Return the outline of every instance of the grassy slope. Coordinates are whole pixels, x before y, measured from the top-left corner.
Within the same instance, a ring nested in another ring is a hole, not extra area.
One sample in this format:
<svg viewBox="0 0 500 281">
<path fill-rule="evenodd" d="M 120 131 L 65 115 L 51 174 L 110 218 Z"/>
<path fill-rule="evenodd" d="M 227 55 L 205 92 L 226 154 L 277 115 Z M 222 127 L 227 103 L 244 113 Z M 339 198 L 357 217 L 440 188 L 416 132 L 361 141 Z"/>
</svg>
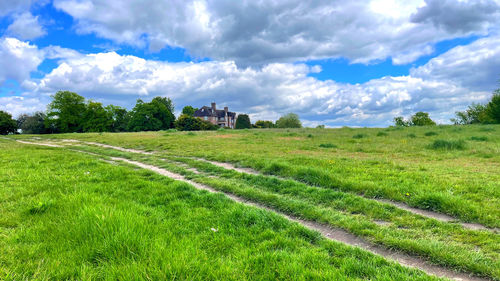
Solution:
<svg viewBox="0 0 500 281">
<path fill-rule="evenodd" d="M 268 212 L 234 203 L 222 196 L 199 191 L 186 184 L 173 181 L 146 171 L 99 162 L 90 156 L 49 148 L 26 146 L 0 139 L 0 280 L 92 279 L 96 280 L 135 279 L 224 280 L 314 279 L 337 280 L 369 279 L 398 280 L 427 280 L 432 278 L 417 271 L 404 268 L 362 251 L 321 239 L 318 235 Z M 209 228 L 218 228 L 216 233 Z"/>
<path fill-rule="evenodd" d="M 354 195 L 323 188 L 308 186 L 302 183 L 263 176 L 246 175 L 192 159 L 166 156 L 142 155 L 120 152 L 115 150 L 83 146 L 77 148 L 103 155 L 120 156 L 159 166 L 171 171 L 182 174 L 196 181 L 226 192 L 230 192 L 296 216 L 342 228 L 374 242 L 412 254 L 422 256 L 435 263 L 494 278 L 500 280 L 500 235 L 487 231 L 475 231 L 464 229 L 461 225 L 439 222 L 432 219 L 424 218 L 396 208 Z M 164 160 L 165 156 L 175 161 L 180 161 L 203 172 L 202 174 L 196 174 L 177 164 Z"/>
<path fill-rule="evenodd" d="M 334 129 L 255 130 L 184 133 L 151 132 L 147 133 L 58 135 L 48 137 L 86 139 L 128 147 L 142 148 L 177 155 L 199 156 L 222 161 L 238 162 L 268 173 L 290 177 L 314 185 L 362 194 L 369 197 L 380 197 L 406 202 L 410 205 L 446 213 L 457 217 L 464 221 L 478 222 L 491 227 L 500 227 L 500 150 L 500 125 L 485 126 L 447 126 L 395 129 L 354 129 L 348 128 Z M 465 149 L 459 150 L 434 149 L 428 148 L 437 140 L 465 140 Z M 322 144 L 332 144 L 338 148 L 323 148 Z"/>
</svg>

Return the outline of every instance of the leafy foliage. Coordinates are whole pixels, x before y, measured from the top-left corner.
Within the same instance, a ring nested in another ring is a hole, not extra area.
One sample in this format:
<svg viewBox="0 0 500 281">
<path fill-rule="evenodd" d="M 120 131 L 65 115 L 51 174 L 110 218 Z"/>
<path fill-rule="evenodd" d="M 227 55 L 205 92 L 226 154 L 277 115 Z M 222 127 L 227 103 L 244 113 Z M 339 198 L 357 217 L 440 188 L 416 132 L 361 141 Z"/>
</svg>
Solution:
<svg viewBox="0 0 500 281">
<path fill-rule="evenodd" d="M 198 108 L 194 108 L 191 106 L 185 106 L 182 111 L 182 115 L 183 114 L 190 116 L 193 116 L 196 110 L 198 110 Z"/>
<path fill-rule="evenodd" d="M 411 118 L 411 125 L 414 126 L 432 126 L 437 124 L 429 117 L 429 113 L 423 112 L 416 112 Z"/>
<path fill-rule="evenodd" d="M 89 101 L 86 106 L 86 110 L 84 115 L 83 132 L 101 132 L 110 131 L 113 121 L 109 112 L 105 110 L 101 103 L 96 102 L 92 101 Z"/>
<path fill-rule="evenodd" d="M 255 127 L 258 128 L 274 128 L 277 126 L 271 121 L 269 121 L 259 120 L 255 122 Z"/>
<path fill-rule="evenodd" d="M 251 124 L 249 116 L 245 114 L 241 114 L 239 115 L 238 115 L 235 126 L 235 129 L 247 129 L 251 128 Z"/>
<path fill-rule="evenodd" d="M 289 113 L 279 118 L 276 122 L 276 126 L 279 128 L 301 128 L 302 126 L 301 122 L 298 115 L 293 113 Z"/>
<path fill-rule="evenodd" d="M 48 113 L 45 122 L 46 127 L 52 129 L 51 131 L 56 130 L 63 133 L 81 132 L 83 131 L 84 115 L 86 112 L 85 98 L 73 92 L 65 91 L 59 91 L 54 95 L 52 96 L 53 100 L 48 106 Z"/>
<path fill-rule="evenodd" d="M 130 120 L 128 126 L 128 131 L 150 131 L 165 130 L 174 127 L 175 116 L 173 115 L 174 107 L 170 99 L 161 97 L 155 97 L 150 103 L 146 103 L 139 99 L 138 99 L 135 107 L 131 112 Z"/>
<path fill-rule="evenodd" d="M 15 132 L 17 128 L 17 124 L 15 120 L 13 120 L 11 114 L 8 113 L 4 111 L 0 111 L 0 135 L 6 135 L 10 133 L 14 133 Z"/>
<path fill-rule="evenodd" d="M 486 111 L 485 113 L 486 106 L 479 104 L 473 103 L 473 104 L 469 106 L 466 110 L 461 112 L 459 111 L 454 114 L 456 114 L 456 118 L 451 119 L 452 122 L 457 125 L 475 124 L 482 123 L 486 118 Z"/>
<path fill-rule="evenodd" d="M 180 131 L 189 131 L 210 130 L 216 130 L 220 127 L 209 122 L 196 117 L 191 116 L 186 114 L 182 114 L 175 122 L 175 128 Z"/>
<path fill-rule="evenodd" d="M 36 112 L 32 115 L 26 114 L 21 115 L 18 119 L 18 128 L 21 129 L 23 134 L 44 134 L 49 132 L 45 125 L 46 114 L 42 112 Z"/>
</svg>

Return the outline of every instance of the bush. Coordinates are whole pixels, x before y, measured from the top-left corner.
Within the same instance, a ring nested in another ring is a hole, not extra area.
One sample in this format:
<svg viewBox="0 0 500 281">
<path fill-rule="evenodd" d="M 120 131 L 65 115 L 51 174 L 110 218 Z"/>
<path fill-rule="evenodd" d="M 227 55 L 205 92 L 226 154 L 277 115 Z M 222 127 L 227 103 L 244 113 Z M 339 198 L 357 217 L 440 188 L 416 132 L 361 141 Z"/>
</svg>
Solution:
<svg viewBox="0 0 500 281">
<path fill-rule="evenodd" d="M 276 122 L 276 126 L 279 128 L 301 128 L 302 126 L 298 115 L 293 113 L 289 113 L 279 118 Z"/>
<path fill-rule="evenodd" d="M 219 128 L 218 126 L 213 124 L 208 121 L 202 120 L 199 118 L 191 116 L 184 114 L 182 114 L 175 122 L 175 126 L 177 130 L 182 131 L 188 131 L 209 130 L 216 130 Z"/>
<path fill-rule="evenodd" d="M 425 136 L 434 136 L 438 135 L 438 133 L 431 131 L 427 132 L 426 131 Z"/>
<path fill-rule="evenodd" d="M 364 134 L 357 134 L 352 137 L 355 139 L 360 139 L 366 137 L 366 135 Z"/>
<path fill-rule="evenodd" d="M 245 114 L 242 114 L 238 115 L 235 126 L 235 129 L 248 129 L 252 127 L 249 116 Z"/>
<path fill-rule="evenodd" d="M 376 136 L 380 137 L 383 136 L 387 136 L 389 135 L 385 132 L 381 131 L 379 131 Z"/>
<path fill-rule="evenodd" d="M 409 138 L 416 138 L 416 135 L 413 133 L 411 133 L 406 136 Z"/>
<path fill-rule="evenodd" d="M 474 136 L 473 135 L 470 139 L 474 141 L 487 141 L 488 139 L 487 137 L 483 136 L 478 137 Z"/>
<path fill-rule="evenodd" d="M 429 146 L 430 149 L 441 150 L 462 150 L 466 149 L 466 142 L 463 140 L 436 140 L 431 144 Z"/>
<path fill-rule="evenodd" d="M 324 148 L 337 148 L 337 145 L 329 143 L 324 143 L 326 144 L 320 144 L 319 147 Z"/>
</svg>

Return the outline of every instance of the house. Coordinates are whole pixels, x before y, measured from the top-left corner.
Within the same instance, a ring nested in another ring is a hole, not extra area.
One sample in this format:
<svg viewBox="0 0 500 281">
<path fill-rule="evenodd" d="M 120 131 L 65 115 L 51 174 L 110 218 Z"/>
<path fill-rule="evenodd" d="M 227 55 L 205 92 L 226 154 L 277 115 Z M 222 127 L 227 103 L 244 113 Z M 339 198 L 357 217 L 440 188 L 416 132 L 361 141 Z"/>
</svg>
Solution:
<svg viewBox="0 0 500 281">
<path fill-rule="evenodd" d="M 210 122 L 221 127 L 228 127 L 234 129 L 236 120 L 236 113 L 228 111 L 228 107 L 224 107 L 224 110 L 220 110 L 216 109 L 216 102 L 212 102 L 210 107 L 204 106 L 199 109 L 195 111 L 194 116 Z"/>
</svg>

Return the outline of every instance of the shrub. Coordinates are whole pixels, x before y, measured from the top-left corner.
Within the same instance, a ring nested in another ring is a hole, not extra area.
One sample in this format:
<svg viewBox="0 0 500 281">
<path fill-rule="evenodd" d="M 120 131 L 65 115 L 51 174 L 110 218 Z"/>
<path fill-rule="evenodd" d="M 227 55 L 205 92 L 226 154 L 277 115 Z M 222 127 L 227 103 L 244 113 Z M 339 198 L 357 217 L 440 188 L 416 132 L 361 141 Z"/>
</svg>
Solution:
<svg viewBox="0 0 500 281">
<path fill-rule="evenodd" d="M 406 136 L 409 138 L 416 138 L 416 135 L 413 133 L 411 133 Z"/>
<path fill-rule="evenodd" d="M 355 139 L 360 139 L 366 137 L 366 135 L 364 134 L 357 134 L 352 137 Z"/>
<path fill-rule="evenodd" d="M 426 136 L 435 136 L 439 134 L 433 131 L 428 131 L 430 132 L 426 132 L 425 135 Z"/>
<path fill-rule="evenodd" d="M 329 143 L 323 143 L 325 144 L 320 144 L 319 147 L 324 148 L 337 148 L 337 145 Z"/>
<path fill-rule="evenodd" d="M 12 119 L 12 115 L 4 111 L 0 111 L 0 134 L 2 135 L 6 135 L 10 133 L 14 133 L 17 129 L 17 125 L 16 121 Z"/>
<path fill-rule="evenodd" d="M 379 131 L 376 136 L 380 137 L 383 136 L 387 136 L 389 135 L 385 132 L 381 131 Z"/>
<path fill-rule="evenodd" d="M 235 126 L 236 129 L 247 129 L 252 127 L 249 116 L 245 114 L 242 114 L 238 115 Z"/>
<path fill-rule="evenodd" d="M 466 142 L 463 140 L 436 140 L 431 144 L 429 146 L 430 149 L 441 150 L 464 150 L 466 147 Z"/>
<path fill-rule="evenodd" d="M 488 139 L 487 137 L 483 136 L 478 137 L 476 136 L 472 136 L 470 139 L 474 141 L 487 141 Z"/>
<path fill-rule="evenodd" d="M 298 115 L 293 113 L 290 113 L 280 117 L 276 122 L 276 126 L 279 128 L 301 128 L 302 126 Z"/>
</svg>

